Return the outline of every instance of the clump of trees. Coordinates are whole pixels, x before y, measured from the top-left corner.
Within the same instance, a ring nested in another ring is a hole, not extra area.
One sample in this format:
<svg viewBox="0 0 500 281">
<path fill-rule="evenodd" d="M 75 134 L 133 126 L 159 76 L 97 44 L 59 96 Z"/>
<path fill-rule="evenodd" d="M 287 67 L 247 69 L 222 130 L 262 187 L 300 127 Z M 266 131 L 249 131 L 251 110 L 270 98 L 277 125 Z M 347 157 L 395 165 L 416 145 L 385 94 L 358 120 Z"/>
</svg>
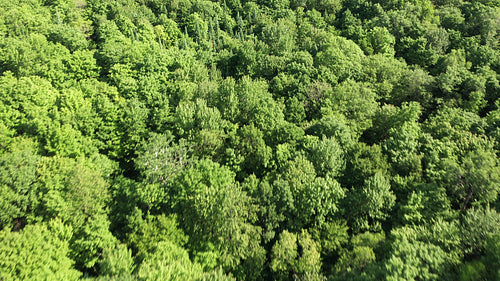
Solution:
<svg viewBox="0 0 500 281">
<path fill-rule="evenodd" d="M 500 69 L 500 2 L 492 0 L 433 0 L 391 1 L 329 0 L 217 1 L 203 0 L 0 0 L 0 242 L 0 280 L 487 280 L 500 279 Z"/>
</svg>

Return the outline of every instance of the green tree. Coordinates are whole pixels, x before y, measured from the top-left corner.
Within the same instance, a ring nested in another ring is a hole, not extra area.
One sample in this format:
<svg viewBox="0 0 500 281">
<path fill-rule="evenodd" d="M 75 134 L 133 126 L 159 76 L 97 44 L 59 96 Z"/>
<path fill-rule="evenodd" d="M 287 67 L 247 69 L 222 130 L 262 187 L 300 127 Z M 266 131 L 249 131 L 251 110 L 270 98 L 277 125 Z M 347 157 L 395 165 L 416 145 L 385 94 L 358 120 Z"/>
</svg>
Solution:
<svg viewBox="0 0 500 281">
<path fill-rule="evenodd" d="M 284 121 L 284 117 L 281 106 L 276 102 L 268 91 L 268 86 L 266 82 L 262 81 L 254 81 L 244 76 L 238 83 L 236 87 L 236 92 L 237 92 L 240 111 L 238 122 L 242 124 L 247 124 L 251 122 L 258 128 L 263 131 L 265 136 L 271 133 L 276 124 L 279 124 Z"/>
<path fill-rule="evenodd" d="M 252 124 L 241 127 L 238 131 L 239 135 L 234 141 L 235 150 L 242 156 L 244 160 L 241 164 L 242 168 L 247 174 L 254 173 L 261 176 L 270 165 L 272 149 L 266 145 L 262 131 L 260 130 Z"/>
<path fill-rule="evenodd" d="M 486 250 L 485 260 L 485 264 L 487 269 L 490 280 L 498 280 L 500 277 L 500 271 L 498 270 L 500 263 L 499 248 L 500 250 L 500 235 L 497 234 L 491 237 L 488 241 L 485 248 Z"/>
<path fill-rule="evenodd" d="M 463 255 L 461 248 L 461 236 L 459 225 L 454 222 L 447 222 L 440 219 L 437 219 L 424 226 L 395 228 L 391 232 L 391 237 L 392 245 L 385 261 L 386 278 L 392 280 L 441 280 L 449 278 L 454 279 L 454 267 L 461 262 Z"/>
<path fill-rule="evenodd" d="M 37 209 L 37 214 L 47 220 L 53 218 L 59 218 L 65 223 L 69 224 L 74 230 L 74 235 L 71 241 L 71 255 L 77 263 L 78 268 L 85 269 L 93 268 L 98 261 L 103 249 L 114 246 L 117 242 L 115 237 L 111 233 L 109 229 L 110 223 L 108 219 L 106 207 L 109 201 L 108 184 L 104 179 L 101 173 L 71 159 L 59 157 L 45 157 L 40 160 L 37 169 L 38 181 L 40 185 L 40 191 L 43 196 Z"/>
<path fill-rule="evenodd" d="M 154 253 L 157 244 L 163 241 L 169 242 L 181 247 L 185 246 L 186 242 L 188 241 L 188 237 L 178 228 L 177 215 L 172 215 L 166 216 L 162 214 L 154 216 L 149 214 L 144 218 L 142 218 L 142 213 L 138 211 L 138 213 L 130 215 L 129 220 L 129 226 L 131 230 L 126 239 L 134 251 L 136 256 L 140 261 L 150 254 Z"/>
<path fill-rule="evenodd" d="M 218 109 L 214 107 L 209 107 L 204 99 L 197 99 L 194 103 L 190 102 L 180 103 L 176 110 L 174 118 L 174 126 L 177 135 L 190 141 L 193 143 L 193 154 L 198 156 L 211 155 L 216 155 L 218 151 L 221 147 L 226 137 L 224 129 L 228 127 L 228 123 L 222 118 Z"/>
<path fill-rule="evenodd" d="M 355 140 L 355 136 L 351 129 L 347 124 L 347 121 L 344 115 L 340 114 L 333 114 L 322 118 L 315 123 L 306 130 L 306 133 L 319 137 L 333 138 L 343 147 L 347 147 L 353 144 Z"/>
<path fill-rule="evenodd" d="M 412 175 L 420 175 L 422 170 L 421 163 L 421 158 L 422 156 L 419 152 L 420 144 L 419 140 L 421 133 L 418 123 L 414 122 L 405 122 L 400 128 L 394 127 L 389 130 L 389 138 L 382 144 L 384 151 L 388 154 L 389 162 L 396 173 L 403 176 Z"/>
<path fill-rule="evenodd" d="M 147 128 L 146 123 L 150 109 L 146 107 L 144 103 L 137 99 L 133 98 L 128 100 L 121 110 L 123 113 L 117 127 L 124 132 L 121 136 L 120 145 L 120 156 L 124 161 L 130 165 L 132 164 L 132 156 L 147 135 Z"/>
<path fill-rule="evenodd" d="M 479 150 L 467 154 L 462 160 L 460 164 L 453 161 L 447 161 L 445 165 L 447 180 L 450 190 L 460 205 L 462 211 L 472 205 L 492 203 L 497 199 L 500 188 L 500 167 L 498 163 L 498 158 L 492 152 Z"/>
<path fill-rule="evenodd" d="M 105 249 L 114 248 L 118 243 L 117 239 L 112 234 L 109 229 L 110 223 L 107 216 L 100 214 L 102 215 L 97 215 L 88 219 L 87 223 L 75 233 L 75 235 L 71 241 L 71 256 L 76 262 L 76 264 L 79 268 L 96 270 L 99 261 L 101 260 L 102 254 Z"/>
<path fill-rule="evenodd" d="M 235 174 L 226 167 L 208 160 L 201 160 L 185 169 L 173 183 L 173 207 L 181 217 L 180 224 L 190 238 L 188 245 L 198 252 L 210 250 L 210 245 L 214 246 L 214 250 L 217 255 L 218 264 L 222 265 L 224 269 L 236 269 L 241 265 L 246 267 L 240 269 L 244 275 L 252 274 L 257 278 L 262 268 L 264 250 L 260 245 L 261 229 L 252 224 L 256 218 L 255 207 L 248 196 L 234 179 Z"/>
<path fill-rule="evenodd" d="M 308 280 L 323 280 L 325 279 L 321 272 L 321 261 L 318 246 L 307 231 L 303 230 L 299 234 L 291 233 L 285 230 L 280 234 L 279 239 L 273 247 L 272 250 L 270 267 L 277 280 L 303 279 Z"/>
<path fill-rule="evenodd" d="M 161 241 L 156 246 L 155 251 L 147 256 L 141 264 L 138 270 L 138 277 L 142 280 L 197 280 L 202 274 L 202 270 L 201 265 L 192 262 L 189 258 L 188 252 L 184 249 L 168 241 Z"/>
<path fill-rule="evenodd" d="M 327 138 L 323 136 L 323 138 L 317 142 L 313 144 L 311 148 L 311 152 L 309 154 L 309 159 L 313 164 L 315 166 L 315 170 L 319 176 L 324 176 L 328 175 L 332 177 L 337 177 L 341 175 L 345 166 L 344 160 L 343 158 L 344 154 L 343 150 L 336 140 L 332 138 Z"/>
<path fill-rule="evenodd" d="M 89 218 L 99 214 L 105 214 L 105 208 L 109 197 L 107 189 L 108 185 L 100 173 L 89 168 L 69 158 L 56 157 L 46 158 L 41 159 L 38 164 L 37 171 L 38 181 L 40 185 L 40 191 L 44 194 L 40 207 L 39 214 L 47 218 L 58 217 L 72 225 L 75 230 L 79 230 Z"/>
<path fill-rule="evenodd" d="M 36 170 L 38 162 L 40 158 L 37 154 L 33 143 L 28 140 L 21 139 L 18 143 L 14 143 L 13 147 L 7 152 L 0 154 L 0 185 L 2 197 L 0 195 L 0 227 L 19 230 L 28 222 L 34 219 L 34 212 L 39 203 L 40 198 L 38 194 L 38 190 L 39 186 L 36 179 L 37 175 Z"/>
<path fill-rule="evenodd" d="M 329 217 L 335 215 L 339 210 L 339 202 L 345 195 L 345 191 L 336 180 L 328 176 L 324 177 L 317 177 L 312 163 L 307 160 L 304 156 L 297 156 L 295 159 L 288 161 L 283 171 L 276 179 L 273 184 L 276 191 L 276 204 L 287 219 L 287 225 L 289 229 L 299 230 L 311 226 L 319 226 L 325 223 Z"/>
<path fill-rule="evenodd" d="M 78 280 L 82 273 L 73 268 L 74 261 L 68 257 L 70 252 L 68 241 L 72 234 L 71 227 L 66 226 L 61 222 L 56 220 L 45 224 L 41 224 L 29 225 L 19 232 L 12 232 L 8 229 L 0 230 L 0 237 L 2 241 L 0 248 L 0 275 L 5 280 Z M 56 232 L 59 229 L 64 231 L 60 233 Z"/>
<path fill-rule="evenodd" d="M 394 56 L 395 52 L 394 50 L 395 38 L 385 27 L 375 27 L 367 33 L 367 37 L 365 42 L 363 42 L 364 48 L 366 53 L 371 55 L 372 54 L 382 54 L 388 56 Z"/>
<path fill-rule="evenodd" d="M 371 119 L 374 115 L 378 107 L 376 94 L 371 90 L 367 84 L 356 82 L 352 80 L 347 80 L 333 89 L 329 96 L 328 103 L 327 101 L 322 110 L 326 113 L 332 112 L 337 112 L 343 114 L 346 118 L 351 129 L 355 133 L 360 134 L 372 125 L 372 121 Z"/>
<path fill-rule="evenodd" d="M 350 78 L 353 79 L 359 79 L 362 68 L 362 60 L 364 57 L 364 53 L 356 43 L 343 37 L 338 36 L 331 39 L 328 43 L 324 45 L 323 49 L 317 54 L 315 62 L 318 66 L 323 66 L 327 67 L 331 70 L 333 75 L 337 76 L 340 83 Z"/>
<path fill-rule="evenodd" d="M 366 179 L 363 186 L 355 187 L 347 194 L 346 199 L 349 202 L 348 205 L 347 215 L 351 223 L 353 231 L 357 233 L 364 230 L 379 231 L 381 230 L 381 222 L 382 222 L 389 218 L 390 212 L 395 203 L 396 197 L 392 191 L 391 186 L 389 181 L 381 172 L 377 172 L 372 176 Z"/>
<path fill-rule="evenodd" d="M 474 208 L 467 210 L 464 216 L 463 221 L 462 233 L 463 237 L 463 244 L 465 252 L 472 255 L 483 254 L 486 250 L 486 246 L 490 238 L 500 233 L 500 214 L 496 212 L 496 210 L 489 207 L 484 208 Z"/>
<path fill-rule="evenodd" d="M 383 154 L 380 146 L 375 144 L 376 145 L 369 146 L 361 142 L 357 142 L 348 147 L 347 147 L 345 156 L 346 162 L 346 168 L 343 176 L 340 180 L 340 183 L 347 188 L 363 186 L 366 180 L 377 173 L 381 173 L 382 176 L 385 176 L 389 167 L 386 158 Z"/>
<path fill-rule="evenodd" d="M 281 19 L 277 21 L 270 24 L 272 25 L 267 25 L 262 28 L 262 40 L 268 44 L 272 54 L 281 55 L 285 53 L 293 51 L 295 45 L 295 41 L 294 39 L 296 31 L 295 30 L 295 24 L 285 19 Z"/>
<path fill-rule="evenodd" d="M 117 244 L 114 248 L 110 248 L 104 249 L 102 253 L 103 257 L 101 261 L 99 261 L 100 270 L 100 274 L 110 276 L 119 276 L 117 277 L 126 276 L 130 276 L 135 267 L 134 262 L 131 251 L 123 244 Z"/>
<path fill-rule="evenodd" d="M 395 243 L 395 244 L 390 257 L 386 263 L 387 276 L 387 280 L 441 280 L 443 270 L 446 260 L 446 253 L 439 247 L 433 244 L 419 241 L 409 241 L 404 239 Z"/>
<path fill-rule="evenodd" d="M 343 279 L 354 278 L 354 276 L 362 276 L 363 272 L 369 270 L 372 265 L 376 262 L 376 257 L 375 250 L 379 250 L 385 241 L 385 233 L 375 233 L 365 232 L 354 236 L 351 238 L 350 245 L 353 249 L 342 249 L 342 253 L 335 266 L 335 272 L 341 280 Z"/>
</svg>

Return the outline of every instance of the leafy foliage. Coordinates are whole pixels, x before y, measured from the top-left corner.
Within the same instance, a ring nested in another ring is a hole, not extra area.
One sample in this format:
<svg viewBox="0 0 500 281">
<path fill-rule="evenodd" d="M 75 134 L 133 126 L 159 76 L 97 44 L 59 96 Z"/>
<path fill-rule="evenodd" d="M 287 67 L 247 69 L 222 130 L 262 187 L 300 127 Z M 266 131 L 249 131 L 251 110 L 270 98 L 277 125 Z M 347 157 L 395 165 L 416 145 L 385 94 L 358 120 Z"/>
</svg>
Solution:
<svg viewBox="0 0 500 281">
<path fill-rule="evenodd" d="M 257 0 L 196 0 L 174 1 L 150 0 L 0 0 L 0 256 L 0 280 L 171 280 L 498 280 L 500 181 L 500 2 L 496 0 L 387 0 Z"/>
<path fill-rule="evenodd" d="M 47 280 L 77 280 L 82 274 L 73 268 L 73 260 L 68 257 L 69 251 L 69 244 L 67 239 L 71 237 L 72 233 L 71 227 L 65 226 L 59 221 L 51 221 L 48 225 L 44 224 L 27 225 L 21 232 L 12 232 L 7 229 L 0 231 L 0 236 L 3 242 L 1 246 L 0 276 L 6 280 L 37 280 L 41 278 Z M 62 237 L 58 235 L 64 233 L 57 233 L 58 228 L 63 229 L 66 233 L 66 237 Z"/>
</svg>

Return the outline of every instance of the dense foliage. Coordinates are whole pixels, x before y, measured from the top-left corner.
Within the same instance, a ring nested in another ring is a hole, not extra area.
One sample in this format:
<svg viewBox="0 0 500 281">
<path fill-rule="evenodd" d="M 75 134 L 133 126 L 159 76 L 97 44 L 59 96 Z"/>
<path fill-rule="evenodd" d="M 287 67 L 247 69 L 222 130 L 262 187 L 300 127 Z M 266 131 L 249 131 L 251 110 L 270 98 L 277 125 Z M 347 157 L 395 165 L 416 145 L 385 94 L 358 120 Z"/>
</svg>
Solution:
<svg viewBox="0 0 500 281">
<path fill-rule="evenodd" d="M 500 280 L 500 0 L 254 0 L 0 0 L 0 280 L 491 280 Z"/>
</svg>

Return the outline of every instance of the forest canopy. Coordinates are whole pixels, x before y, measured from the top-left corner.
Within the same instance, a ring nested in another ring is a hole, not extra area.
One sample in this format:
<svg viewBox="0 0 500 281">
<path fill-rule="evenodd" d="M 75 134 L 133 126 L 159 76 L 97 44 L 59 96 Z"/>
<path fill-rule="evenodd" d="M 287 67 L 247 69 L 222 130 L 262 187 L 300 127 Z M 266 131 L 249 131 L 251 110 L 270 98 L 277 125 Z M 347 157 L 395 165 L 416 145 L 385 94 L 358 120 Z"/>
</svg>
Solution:
<svg viewBox="0 0 500 281">
<path fill-rule="evenodd" d="M 500 0 L 270 0 L 0 0 L 0 242 L 0 280 L 247 280 L 500 280 Z"/>
</svg>

